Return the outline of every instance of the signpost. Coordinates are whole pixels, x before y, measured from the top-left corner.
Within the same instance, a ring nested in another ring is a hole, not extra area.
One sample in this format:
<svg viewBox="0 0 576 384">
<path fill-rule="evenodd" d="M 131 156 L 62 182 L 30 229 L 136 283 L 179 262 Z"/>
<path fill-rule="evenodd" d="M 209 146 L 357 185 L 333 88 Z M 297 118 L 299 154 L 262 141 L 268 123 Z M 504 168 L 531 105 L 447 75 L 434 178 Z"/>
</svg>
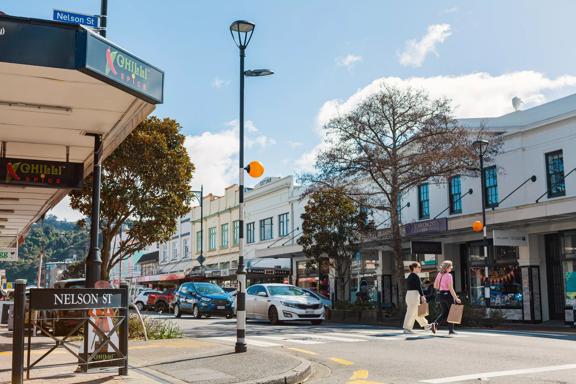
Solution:
<svg viewBox="0 0 576 384">
<path fill-rule="evenodd" d="M 18 259 L 18 249 L 19 248 L 16 247 L 12 248 L 0 248 L 0 261 L 17 261 Z"/>
<path fill-rule="evenodd" d="M 95 15 L 89 15 L 74 13 L 68 11 L 58 10 L 55 9 L 53 12 L 53 20 L 65 23 L 71 24 L 75 24 L 84 25 L 95 29 L 98 28 L 98 24 L 99 16 Z"/>
<path fill-rule="evenodd" d="M 29 186 L 53 188 L 70 188 L 77 189 L 82 187 L 84 165 L 80 163 L 62 162 L 39 160 L 15 158 L 0 158 L 0 184 Z"/>
</svg>

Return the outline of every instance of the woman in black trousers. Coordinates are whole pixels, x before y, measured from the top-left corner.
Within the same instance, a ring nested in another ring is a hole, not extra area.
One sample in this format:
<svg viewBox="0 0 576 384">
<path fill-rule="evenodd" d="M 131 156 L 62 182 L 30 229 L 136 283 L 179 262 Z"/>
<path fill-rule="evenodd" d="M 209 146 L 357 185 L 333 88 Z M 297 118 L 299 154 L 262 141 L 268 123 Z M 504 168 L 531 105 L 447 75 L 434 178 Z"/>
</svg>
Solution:
<svg viewBox="0 0 576 384">
<path fill-rule="evenodd" d="M 457 296 L 453 286 L 453 276 L 449 273 L 453 270 L 453 265 L 451 261 L 447 260 L 442 263 L 440 272 L 436 277 L 434 287 L 438 292 L 437 299 L 438 297 L 438 303 L 441 309 L 441 313 L 435 321 L 436 327 L 447 320 L 451 305 L 455 303 L 461 304 L 461 300 Z M 448 323 L 449 332 L 450 336 L 455 334 L 454 328 L 454 324 Z"/>
</svg>

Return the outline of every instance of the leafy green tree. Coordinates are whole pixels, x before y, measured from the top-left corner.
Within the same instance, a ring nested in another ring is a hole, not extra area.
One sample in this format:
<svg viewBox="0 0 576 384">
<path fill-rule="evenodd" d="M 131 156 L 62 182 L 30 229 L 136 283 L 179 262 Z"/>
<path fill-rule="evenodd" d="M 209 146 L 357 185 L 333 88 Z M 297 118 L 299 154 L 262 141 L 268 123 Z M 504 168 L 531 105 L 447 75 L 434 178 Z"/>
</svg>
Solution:
<svg viewBox="0 0 576 384">
<path fill-rule="evenodd" d="M 302 235 L 297 242 L 302 245 L 304 254 L 313 261 L 315 265 L 321 265 L 322 261 L 327 259 L 331 268 L 335 271 L 336 289 L 336 300 L 345 301 L 345 290 L 349 282 L 351 265 L 355 254 L 359 249 L 363 238 L 371 233 L 374 229 L 374 223 L 368 220 L 368 212 L 347 196 L 343 188 L 335 188 L 333 189 L 323 189 L 313 192 L 310 196 L 304 212 L 301 216 L 303 220 L 302 229 Z"/>
<path fill-rule="evenodd" d="M 194 169 L 184 145 L 185 137 L 179 132 L 180 126 L 175 120 L 167 118 L 162 120 L 156 117 L 150 117 L 140 124 L 125 140 L 103 163 L 102 171 L 101 202 L 102 259 L 101 278 L 107 280 L 111 269 L 121 261 L 126 259 L 136 252 L 155 242 L 166 242 L 176 230 L 176 219 L 188 212 L 193 195 L 190 186 Z M 91 215 L 92 177 L 85 179 L 84 189 L 71 192 L 71 207 L 87 216 Z M 111 246 L 114 239 L 122 230 L 122 238 L 113 251 Z"/>
<path fill-rule="evenodd" d="M 66 269 L 62 272 L 59 279 L 62 280 L 78 278 L 84 278 L 85 276 L 85 261 L 81 260 L 67 265 Z"/>
</svg>

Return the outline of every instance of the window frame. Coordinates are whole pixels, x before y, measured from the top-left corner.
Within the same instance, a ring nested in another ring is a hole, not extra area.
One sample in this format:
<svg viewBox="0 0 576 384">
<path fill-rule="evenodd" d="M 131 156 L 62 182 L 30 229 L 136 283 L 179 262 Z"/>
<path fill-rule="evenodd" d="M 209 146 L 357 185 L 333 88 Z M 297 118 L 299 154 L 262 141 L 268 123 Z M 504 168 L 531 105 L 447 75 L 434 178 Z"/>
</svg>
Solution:
<svg viewBox="0 0 576 384">
<path fill-rule="evenodd" d="M 196 231 L 196 254 L 199 254 L 202 250 L 202 230 L 198 230 L 200 231 Z"/>
<path fill-rule="evenodd" d="M 566 195 L 566 189 L 564 169 L 563 154 L 563 150 L 562 149 L 546 153 L 545 154 L 546 178 L 547 186 L 547 197 L 550 198 L 561 197 Z M 562 170 L 550 173 L 551 169 L 549 159 L 550 159 L 559 155 L 561 162 L 561 169 Z M 561 180 L 561 184 L 562 188 L 557 192 L 552 193 L 552 187 L 553 189 L 552 180 L 552 176 L 556 176 L 559 175 Z"/>
<path fill-rule="evenodd" d="M 239 220 L 234 220 L 233 223 L 233 239 L 232 246 L 238 246 L 239 244 L 239 236 L 240 224 Z"/>
<path fill-rule="evenodd" d="M 289 212 L 278 215 L 279 226 L 278 227 L 278 233 L 280 238 L 287 236 L 288 236 L 289 232 Z"/>
<path fill-rule="evenodd" d="M 449 211 L 451 215 L 460 214 L 462 213 L 462 196 L 461 179 L 461 175 L 454 175 L 448 179 L 448 183 Z M 456 179 L 457 181 L 457 188 L 453 184 Z"/>
<path fill-rule="evenodd" d="M 273 217 L 269 217 L 264 219 L 259 220 L 259 240 L 261 241 L 265 241 L 272 240 L 273 238 Z"/>
<path fill-rule="evenodd" d="M 247 244 L 251 244 L 255 242 L 255 222 L 251 222 L 246 224 L 246 242 Z"/>
<path fill-rule="evenodd" d="M 217 234 L 216 227 L 210 227 L 209 230 L 209 239 L 208 243 L 209 247 L 208 249 L 209 251 L 213 251 L 217 249 L 217 239 L 216 241 Z"/>
<path fill-rule="evenodd" d="M 229 247 L 229 224 L 227 223 L 223 223 L 225 224 L 221 224 L 220 248 L 225 249 Z"/>
<path fill-rule="evenodd" d="M 486 209 L 487 208 L 494 208 L 498 207 L 498 178 L 497 169 L 495 165 L 484 168 L 484 175 L 483 196 Z M 491 203 L 490 198 L 491 193 L 490 193 L 489 189 L 493 189 L 495 191 L 492 197 L 494 197 L 495 201 Z M 494 178 L 489 178 L 489 173 L 493 172 Z M 492 185 L 488 184 L 492 180 L 496 182 Z"/>
<path fill-rule="evenodd" d="M 418 186 L 418 214 L 419 220 L 425 220 L 430 218 L 430 210 L 429 187 L 429 183 L 423 183 Z"/>
</svg>

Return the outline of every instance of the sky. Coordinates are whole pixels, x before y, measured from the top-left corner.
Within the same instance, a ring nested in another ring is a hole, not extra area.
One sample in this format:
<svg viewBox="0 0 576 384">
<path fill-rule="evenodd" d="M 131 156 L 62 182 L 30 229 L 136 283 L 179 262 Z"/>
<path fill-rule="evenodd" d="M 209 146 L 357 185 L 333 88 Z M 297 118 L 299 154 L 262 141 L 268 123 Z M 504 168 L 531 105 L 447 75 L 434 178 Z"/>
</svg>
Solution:
<svg viewBox="0 0 576 384">
<path fill-rule="evenodd" d="M 237 183 L 238 177 L 239 52 L 230 35 L 229 26 L 235 19 L 254 21 L 256 27 L 246 55 L 246 69 L 268 68 L 276 72 L 273 76 L 245 79 L 246 161 L 260 160 L 266 168 L 265 176 L 297 175 L 313 169 L 314 155 L 325 145 L 321 126 L 340 113 L 345 113 L 385 83 L 400 87 L 410 86 L 425 89 L 433 97 L 452 98 L 455 117 L 487 117 L 513 112 L 511 99 L 515 96 L 522 98 L 524 109 L 576 92 L 576 51 L 574 46 L 576 2 L 570 0 L 545 2 L 538 0 L 431 1 L 337 0 L 225 0 L 196 1 L 108 0 L 108 38 L 133 53 L 165 71 L 165 100 L 153 114 L 176 119 L 181 125 L 191 159 L 196 167 L 193 182 L 194 190 L 203 185 L 206 192 L 221 195 L 227 185 Z M 98 0 L 0 0 L 0 10 L 10 15 L 51 19 L 53 8 L 97 15 L 101 7 Z M 80 216 L 70 210 L 65 200 L 50 213 L 72 221 Z M 248 187 L 260 179 L 247 179 Z"/>
</svg>

